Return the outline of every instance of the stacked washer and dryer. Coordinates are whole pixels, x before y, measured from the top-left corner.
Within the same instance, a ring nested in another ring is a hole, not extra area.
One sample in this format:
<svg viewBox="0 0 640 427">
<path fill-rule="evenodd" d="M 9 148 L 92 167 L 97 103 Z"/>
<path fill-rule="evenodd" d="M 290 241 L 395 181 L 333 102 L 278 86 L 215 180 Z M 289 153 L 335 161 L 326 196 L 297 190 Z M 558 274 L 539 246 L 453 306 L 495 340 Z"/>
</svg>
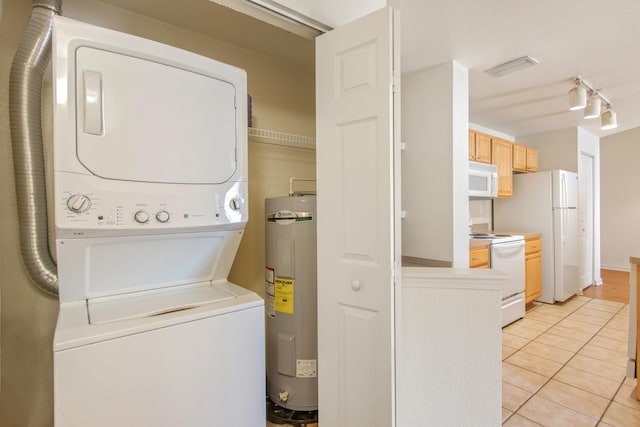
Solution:
<svg viewBox="0 0 640 427">
<path fill-rule="evenodd" d="M 54 340 L 54 405 L 56 426 L 264 426 L 265 419 L 264 304 L 260 297 L 226 280 L 248 219 L 246 74 L 243 70 L 175 48 L 56 16 L 53 31 L 54 115 L 54 202 L 60 309 Z"/>
</svg>

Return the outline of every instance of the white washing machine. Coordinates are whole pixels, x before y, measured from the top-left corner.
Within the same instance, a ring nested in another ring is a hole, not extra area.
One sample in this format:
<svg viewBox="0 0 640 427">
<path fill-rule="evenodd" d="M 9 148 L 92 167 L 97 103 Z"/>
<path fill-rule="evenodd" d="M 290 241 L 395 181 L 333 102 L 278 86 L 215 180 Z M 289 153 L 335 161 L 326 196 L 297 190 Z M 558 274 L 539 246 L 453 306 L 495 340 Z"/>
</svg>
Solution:
<svg viewBox="0 0 640 427">
<path fill-rule="evenodd" d="M 226 280 L 248 219 L 247 189 L 246 72 L 189 52 L 57 16 L 54 21 L 52 59 L 54 79 L 54 201 L 60 304 L 60 310 L 54 340 L 54 406 L 56 427 L 147 426 L 263 426 L 265 421 L 264 307 L 261 297 Z"/>
</svg>

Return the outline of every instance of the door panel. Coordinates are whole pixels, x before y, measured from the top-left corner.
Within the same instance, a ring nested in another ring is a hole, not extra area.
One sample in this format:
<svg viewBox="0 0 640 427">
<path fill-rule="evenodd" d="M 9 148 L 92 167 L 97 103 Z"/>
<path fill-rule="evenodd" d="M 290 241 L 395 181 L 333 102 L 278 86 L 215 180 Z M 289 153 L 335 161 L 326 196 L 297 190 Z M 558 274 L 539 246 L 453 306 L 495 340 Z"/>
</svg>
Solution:
<svg viewBox="0 0 640 427">
<path fill-rule="evenodd" d="M 396 247 L 394 182 L 394 168 L 393 85 L 394 61 L 394 11 L 389 7 L 318 37 L 316 48 L 318 255 L 318 310 L 319 410 L 324 424 L 332 426 L 394 426 L 394 272 Z"/>
</svg>

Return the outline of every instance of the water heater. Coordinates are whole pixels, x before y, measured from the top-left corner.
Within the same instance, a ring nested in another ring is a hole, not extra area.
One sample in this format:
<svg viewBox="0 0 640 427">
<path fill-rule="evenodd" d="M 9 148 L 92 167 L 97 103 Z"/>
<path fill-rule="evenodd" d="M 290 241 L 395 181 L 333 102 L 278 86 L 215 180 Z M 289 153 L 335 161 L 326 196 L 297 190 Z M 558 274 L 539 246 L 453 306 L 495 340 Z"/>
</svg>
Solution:
<svg viewBox="0 0 640 427">
<path fill-rule="evenodd" d="M 267 391 L 270 399 L 277 405 L 296 411 L 312 411 L 317 409 L 317 343 L 316 248 L 316 196 L 297 196 L 266 199 L 266 299 L 265 303 L 267 338 Z"/>
</svg>

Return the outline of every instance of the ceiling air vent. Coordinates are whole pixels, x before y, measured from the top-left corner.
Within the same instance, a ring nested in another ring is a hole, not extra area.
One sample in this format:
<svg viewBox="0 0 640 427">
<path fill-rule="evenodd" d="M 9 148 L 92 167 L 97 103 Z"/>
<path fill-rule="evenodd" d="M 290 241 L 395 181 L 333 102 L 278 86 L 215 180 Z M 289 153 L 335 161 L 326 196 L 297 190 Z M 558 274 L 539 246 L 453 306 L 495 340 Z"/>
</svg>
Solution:
<svg viewBox="0 0 640 427">
<path fill-rule="evenodd" d="M 524 56 L 519 58 L 512 60 L 496 66 L 484 71 L 487 73 L 495 77 L 500 77 L 538 64 L 540 62 L 534 58 L 530 56 Z"/>
</svg>

